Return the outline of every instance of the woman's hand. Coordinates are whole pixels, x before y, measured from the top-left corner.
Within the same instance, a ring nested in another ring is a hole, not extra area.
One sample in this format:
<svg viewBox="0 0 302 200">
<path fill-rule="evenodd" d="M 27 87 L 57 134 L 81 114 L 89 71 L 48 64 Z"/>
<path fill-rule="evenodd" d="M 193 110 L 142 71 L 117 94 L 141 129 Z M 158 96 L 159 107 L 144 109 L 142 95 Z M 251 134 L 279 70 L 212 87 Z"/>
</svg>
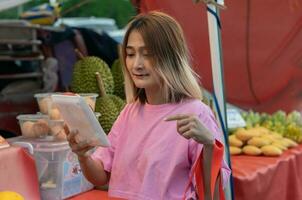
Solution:
<svg viewBox="0 0 302 200">
<path fill-rule="evenodd" d="M 196 142 L 206 145 L 213 145 L 215 140 L 213 134 L 202 124 L 197 116 L 193 115 L 179 114 L 180 115 L 175 115 L 165 118 L 165 121 L 177 121 L 177 129 L 178 133 L 187 139 L 193 138 Z"/>
<path fill-rule="evenodd" d="M 81 139 L 78 130 L 69 131 L 69 129 L 65 124 L 64 129 L 67 135 L 67 140 L 72 151 L 73 152 L 78 156 L 79 160 L 88 156 L 87 152 L 91 149 L 94 148 L 94 145 L 93 145 L 88 142 L 84 140 L 83 142 Z"/>
</svg>

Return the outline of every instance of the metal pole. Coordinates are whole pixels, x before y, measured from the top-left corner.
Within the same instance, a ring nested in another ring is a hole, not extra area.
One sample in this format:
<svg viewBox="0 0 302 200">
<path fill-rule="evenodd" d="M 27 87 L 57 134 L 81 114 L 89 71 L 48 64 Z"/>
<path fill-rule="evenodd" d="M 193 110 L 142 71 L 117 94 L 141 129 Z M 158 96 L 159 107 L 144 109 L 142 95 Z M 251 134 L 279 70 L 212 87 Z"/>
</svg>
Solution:
<svg viewBox="0 0 302 200">
<path fill-rule="evenodd" d="M 224 133 L 225 155 L 227 159 L 229 166 L 231 167 L 230 157 L 228 145 L 227 125 L 226 108 L 225 98 L 224 91 L 223 66 L 222 52 L 221 39 L 221 34 L 220 29 L 221 27 L 219 15 L 219 9 L 215 5 L 211 3 L 207 5 L 208 28 L 209 34 L 210 50 L 211 56 L 212 74 L 214 89 L 214 97 L 221 127 Z M 229 200 L 234 199 L 233 191 L 232 176 L 228 185 L 225 189 L 225 197 Z M 223 0 L 216 3 L 223 6 L 224 4 Z"/>
</svg>

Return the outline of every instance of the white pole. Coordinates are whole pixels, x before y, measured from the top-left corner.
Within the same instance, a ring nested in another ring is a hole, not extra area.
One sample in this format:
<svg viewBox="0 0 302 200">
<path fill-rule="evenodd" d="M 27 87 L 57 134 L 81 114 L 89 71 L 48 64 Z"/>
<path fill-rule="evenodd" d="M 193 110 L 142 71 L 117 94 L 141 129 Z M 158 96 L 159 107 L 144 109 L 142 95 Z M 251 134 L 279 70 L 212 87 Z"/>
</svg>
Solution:
<svg viewBox="0 0 302 200">
<path fill-rule="evenodd" d="M 210 50 L 211 56 L 212 74 L 214 89 L 214 98 L 216 98 L 217 108 L 220 115 L 220 124 L 222 129 L 227 130 L 226 104 L 225 103 L 224 90 L 223 67 L 222 54 L 221 39 L 220 26 L 219 11 L 216 5 L 209 3 L 211 4 L 207 4 L 208 30 L 209 34 Z M 225 199 L 230 200 L 234 198 L 232 194 L 232 181 L 230 181 L 228 185 L 225 189 Z M 229 154 L 228 145 L 225 145 L 225 156 L 229 162 Z M 223 0 L 216 3 L 223 6 L 224 4 Z M 223 137 L 225 138 L 224 144 L 228 144 L 227 137 Z"/>
</svg>

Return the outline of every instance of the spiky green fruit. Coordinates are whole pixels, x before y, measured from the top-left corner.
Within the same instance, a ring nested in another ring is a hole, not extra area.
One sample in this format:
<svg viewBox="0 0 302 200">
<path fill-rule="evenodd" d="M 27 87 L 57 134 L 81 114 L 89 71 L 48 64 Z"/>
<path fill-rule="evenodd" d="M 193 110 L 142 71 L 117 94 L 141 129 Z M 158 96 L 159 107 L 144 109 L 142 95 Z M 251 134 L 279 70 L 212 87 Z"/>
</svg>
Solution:
<svg viewBox="0 0 302 200">
<path fill-rule="evenodd" d="M 111 67 L 111 70 L 114 81 L 114 89 L 113 94 L 118 96 L 122 99 L 125 99 L 124 81 L 124 78 L 122 69 L 122 65 L 120 59 L 116 59 L 118 60 L 115 60 Z"/>
<path fill-rule="evenodd" d="M 96 112 L 102 113 L 101 114 L 99 118 L 99 121 L 102 127 L 106 134 L 108 134 L 110 131 L 113 124 L 117 118 L 120 112 L 117 108 L 114 102 L 110 97 L 111 96 L 105 95 L 107 96 L 99 97 L 97 98 L 96 103 L 96 108 L 95 106 Z"/>
<path fill-rule="evenodd" d="M 125 104 L 126 104 L 124 100 L 119 97 L 115 95 L 108 95 L 115 104 L 117 109 L 119 112 L 124 108 Z"/>
<path fill-rule="evenodd" d="M 99 93 L 99 90 L 96 78 L 95 77 L 95 72 L 99 72 L 102 79 L 104 83 L 105 90 L 107 94 L 111 94 L 113 93 L 114 83 L 112 75 L 109 66 L 101 59 L 97 57 L 91 56 L 87 57 L 85 57 L 75 63 L 73 71 L 71 86 L 71 90 L 76 93 Z"/>
</svg>

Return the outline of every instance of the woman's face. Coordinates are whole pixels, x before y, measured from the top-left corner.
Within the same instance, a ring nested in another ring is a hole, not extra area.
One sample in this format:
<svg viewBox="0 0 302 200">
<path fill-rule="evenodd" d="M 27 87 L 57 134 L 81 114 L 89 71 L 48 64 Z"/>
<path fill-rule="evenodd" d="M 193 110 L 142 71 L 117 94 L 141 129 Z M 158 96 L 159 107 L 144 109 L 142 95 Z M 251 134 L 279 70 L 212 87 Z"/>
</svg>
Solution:
<svg viewBox="0 0 302 200">
<path fill-rule="evenodd" d="M 153 57 L 148 50 L 140 33 L 136 31 L 132 31 L 129 35 L 127 44 L 126 49 L 126 66 L 131 77 L 134 83 L 137 88 L 144 88 L 146 92 L 151 91 L 149 92 L 158 90 L 159 86 L 159 79 L 157 73 L 156 73 L 152 64 Z"/>
</svg>

